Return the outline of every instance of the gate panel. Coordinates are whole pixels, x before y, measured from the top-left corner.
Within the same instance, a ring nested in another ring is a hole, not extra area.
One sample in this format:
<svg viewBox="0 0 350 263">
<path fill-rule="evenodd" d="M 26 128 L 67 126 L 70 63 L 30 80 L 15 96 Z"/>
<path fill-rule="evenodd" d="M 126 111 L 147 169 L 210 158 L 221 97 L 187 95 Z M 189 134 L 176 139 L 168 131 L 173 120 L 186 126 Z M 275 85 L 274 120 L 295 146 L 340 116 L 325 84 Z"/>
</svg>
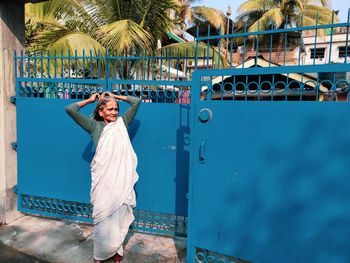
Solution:
<svg viewBox="0 0 350 263">
<path fill-rule="evenodd" d="M 16 102 L 18 121 L 18 132 L 17 136 L 18 152 L 18 179 L 19 211 L 49 216 L 92 222 L 92 208 L 90 202 L 90 163 L 94 155 L 95 149 L 89 135 L 71 119 L 65 111 L 65 107 L 78 100 L 38 97 L 22 97 L 19 91 Z M 189 104 L 169 103 L 151 103 L 143 102 L 136 116 L 128 130 L 133 145 L 138 157 L 138 166 L 139 180 L 135 187 L 137 198 L 134 227 L 151 231 L 173 233 L 183 235 L 187 234 L 187 206 L 189 150 L 185 142 L 189 135 Z M 84 106 L 81 110 L 83 114 L 90 116 L 96 104 Z M 124 113 L 128 107 L 128 103 L 120 102 L 120 115 Z M 156 93 L 155 98 L 159 99 Z M 109 89 L 102 87 L 103 90 Z"/>
<path fill-rule="evenodd" d="M 343 102 L 260 101 L 247 101 L 249 90 L 234 91 L 239 99 L 247 93 L 246 100 L 240 102 L 231 96 L 231 100 L 224 100 L 223 88 L 216 93 L 205 73 L 196 71 L 193 90 L 207 90 L 193 94 L 194 102 L 193 122 L 190 188 L 191 197 L 189 215 L 189 262 L 238 262 L 238 258 L 254 262 L 350 262 L 350 254 L 348 247 L 350 240 L 350 189 L 349 164 L 350 152 L 350 121 L 346 118 L 350 113 L 349 103 Z M 237 70 L 231 70 L 233 75 L 239 74 Z M 260 91 L 254 91 L 256 97 Z"/>
</svg>

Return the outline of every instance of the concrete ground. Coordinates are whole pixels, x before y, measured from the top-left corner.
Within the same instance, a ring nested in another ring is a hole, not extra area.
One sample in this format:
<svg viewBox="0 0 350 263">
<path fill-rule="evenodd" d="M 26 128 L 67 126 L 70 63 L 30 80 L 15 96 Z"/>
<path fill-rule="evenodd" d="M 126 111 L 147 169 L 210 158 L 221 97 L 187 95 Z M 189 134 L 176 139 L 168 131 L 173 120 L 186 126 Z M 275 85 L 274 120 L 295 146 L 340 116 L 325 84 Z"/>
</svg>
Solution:
<svg viewBox="0 0 350 263">
<path fill-rule="evenodd" d="M 26 216 L 8 225 L 4 225 L 0 226 L 0 263 L 80 263 L 93 262 L 93 226 L 69 221 L 62 221 L 31 216 Z M 153 263 L 162 262 L 171 263 L 175 262 L 184 263 L 186 256 L 186 238 L 159 235 L 155 235 L 139 232 L 134 230 L 130 230 L 124 244 L 125 252 L 123 263 Z M 114 261 L 106 261 L 106 263 L 111 263 Z"/>
</svg>

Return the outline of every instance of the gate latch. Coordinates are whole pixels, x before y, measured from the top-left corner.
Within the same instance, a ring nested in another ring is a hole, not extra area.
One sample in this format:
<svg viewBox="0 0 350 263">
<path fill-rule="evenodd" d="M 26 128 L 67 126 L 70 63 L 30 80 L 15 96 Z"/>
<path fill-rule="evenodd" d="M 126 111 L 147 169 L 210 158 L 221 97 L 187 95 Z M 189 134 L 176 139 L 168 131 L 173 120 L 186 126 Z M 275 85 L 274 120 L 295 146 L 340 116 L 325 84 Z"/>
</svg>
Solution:
<svg viewBox="0 0 350 263">
<path fill-rule="evenodd" d="M 204 163 L 205 161 L 205 150 L 206 138 L 202 138 L 202 140 L 200 148 L 200 154 L 199 159 L 201 163 Z"/>
</svg>

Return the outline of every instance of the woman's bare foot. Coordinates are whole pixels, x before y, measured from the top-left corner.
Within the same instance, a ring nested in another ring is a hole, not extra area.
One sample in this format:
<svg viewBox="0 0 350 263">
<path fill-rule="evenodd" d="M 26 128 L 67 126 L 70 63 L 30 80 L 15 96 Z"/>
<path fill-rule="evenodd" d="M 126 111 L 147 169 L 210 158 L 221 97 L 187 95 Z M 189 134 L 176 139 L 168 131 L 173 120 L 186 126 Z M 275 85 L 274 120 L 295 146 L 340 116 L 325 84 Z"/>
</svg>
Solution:
<svg viewBox="0 0 350 263">
<path fill-rule="evenodd" d="M 116 255 L 113 256 L 113 261 L 114 259 L 115 263 L 119 263 L 122 262 L 123 258 L 123 256 L 120 256 L 117 252 Z"/>
<path fill-rule="evenodd" d="M 101 263 L 103 262 L 95 259 L 94 258 L 94 263 Z"/>
</svg>

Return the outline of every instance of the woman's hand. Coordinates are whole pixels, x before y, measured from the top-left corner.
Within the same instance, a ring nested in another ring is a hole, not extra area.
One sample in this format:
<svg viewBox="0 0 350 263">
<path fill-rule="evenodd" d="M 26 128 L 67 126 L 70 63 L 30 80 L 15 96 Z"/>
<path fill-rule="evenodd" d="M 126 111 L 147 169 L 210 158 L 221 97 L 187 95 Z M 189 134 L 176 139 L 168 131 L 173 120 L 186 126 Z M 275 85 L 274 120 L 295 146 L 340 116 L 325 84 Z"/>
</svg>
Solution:
<svg viewBox="0 0 350 263">
<path fill-rule="evenodd" d="M 95 94 L 92 94 L 90 98 L 89 97 L 90 103 L 96 102 L 94 101 L 99 100 L 100 96 L 98 93 L 93 93 Z"/>
</svg>

